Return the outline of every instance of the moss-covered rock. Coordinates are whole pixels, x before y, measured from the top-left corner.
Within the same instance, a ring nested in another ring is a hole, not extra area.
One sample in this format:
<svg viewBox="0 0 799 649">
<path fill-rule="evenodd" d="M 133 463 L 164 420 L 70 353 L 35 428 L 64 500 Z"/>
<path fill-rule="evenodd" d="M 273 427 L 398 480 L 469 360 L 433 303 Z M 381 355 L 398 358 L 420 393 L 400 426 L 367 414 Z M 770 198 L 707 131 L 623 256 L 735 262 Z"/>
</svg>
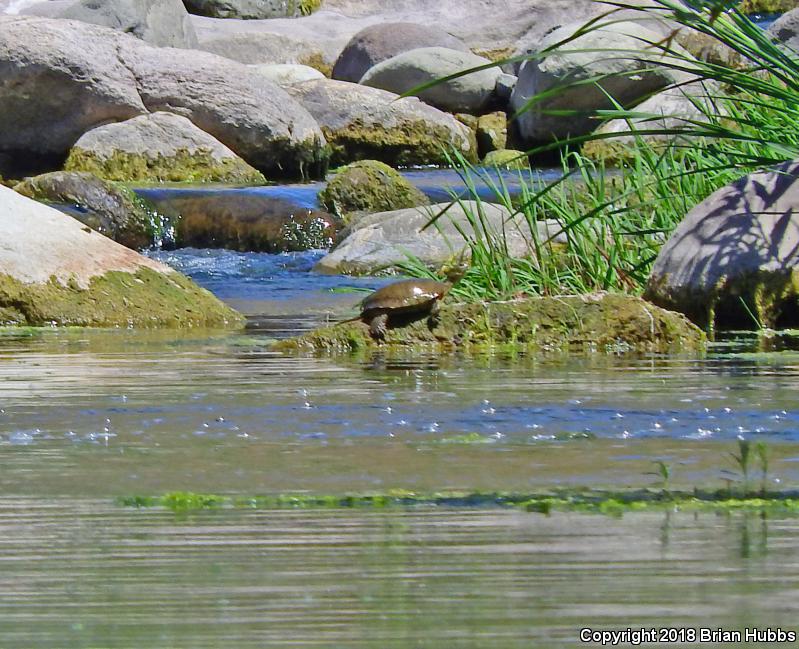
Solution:
<svg viewBox="0 0 799 649">
<path fill-rule="evenodd" d="M 128 188 L 99 178 L 89 173 L 67 172 L 53 172 L 26 179 L 14 187 L 18 193 L 42 202 L 66 204 L 78 208 L 69 212 L 71 216 L 124 246 L 135 249 L 147 248 L 162 240 L 169 226 L 154 208 Z"/>
<path fill-rule="evenodd" d="M 5 274 L 0 274 L 0 324 L 4 325 L 118 327 L 227 327 L 244 326 L 244 317 L 225 305 L 210 293 L 179 273 L 162 273 L 146 267 L 134 273 L 113 271 L 91 279 L 88 287 L 84 288 L 74 282 L 62 283 L 53 278 L 50 282 L 29 284 Z"/>
<path fill-rule="evenodd" d="M 739 11 L 746 14 L 763 13 L 783 13 L 799 7 L 799 0 L 743 0 L 738 6 Z"/>
<path fill-rule="evenodd" d="M 507 115 L 501 111 L 497 111 L 479 117 L 476 130 L 476 136 L 478 148 L 478 152 L 481 157 L 485 157 L 489 152 L 505 149 L 507 145 L 508 132 L 507 125 Z"/>
<path fill-rule="evenodd" d="M 510 170 L 531 169 L 527 155 L 522 151 L 511 149 L 502 149 L 500 150 L 490 151 L 485 157 L 482 162 L 483 166 Z"/>
<path fill-rule="evenodd" d="M 384 163 L 372 160 L 364 160 L 349 165 L 339 170 L 319 194 L 319 201 L 330 212 L 341 216 L 347 221 L 347 215 L 361 212 L 374 213 L 429 204 L 427 197 L 407 180 L 401 174 Z"/>
<path fill-rule="evenodd" d="M 262 174 L 209 134 L 202 131 L 186 118 L 166 112 L 157 112 L 121 122 L 100 126 L 84 134 L 72 148 L 65 163 L 66 171 L 87 172 L 109 180 L 128 182 L 219 182 L 242 184 L 263 184 L 267 181 Z"/>
<path fill-rule="evenodd" d="M 425 318 L 411 322 L 391 322 L 383 344 L 473 350 L 496 346 L 533 351 L 594 351 L 607 352 L 630 351 L 694 351 L 702 349 L 705 341 L 704 334 L 684 316 L 660 308 L 636 297 L 612 294 L 586 296 L 544 297 L 493 303 L 451 304 L 446 299 L 435 322 Z M 363 322 L 354 321 L 321 328 L 300 337 L 282 341 L 275 346 L 280 350 L 343 353 L 378 346 Z"/>
</svg>

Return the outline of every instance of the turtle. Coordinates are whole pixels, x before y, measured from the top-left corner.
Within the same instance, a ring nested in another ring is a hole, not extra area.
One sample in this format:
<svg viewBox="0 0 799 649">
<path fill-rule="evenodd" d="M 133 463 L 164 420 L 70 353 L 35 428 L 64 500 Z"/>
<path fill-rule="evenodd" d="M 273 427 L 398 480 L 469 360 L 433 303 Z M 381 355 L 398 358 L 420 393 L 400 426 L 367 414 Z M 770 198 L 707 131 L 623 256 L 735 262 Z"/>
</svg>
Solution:
<svg viewBox="0 0 799 649">
<path fill-rule="evenodd" d="M 382 340 L 385 336 L 389 321 L 402 325 L 427 316 L 433 323 L 439 311 L 439 303 L 466 272 L 466 265 L 460 261 L 452 266 L 445 266 L 443 269 L 449 281 L 441 281 L 421 278 L 401 280 L 387 285 L 373 292 L 360 302 L 360 316 L 339 322 L 339 324 L 360 320 L 368 325 L 370 334 L 375 340 Z"/>
</svg>

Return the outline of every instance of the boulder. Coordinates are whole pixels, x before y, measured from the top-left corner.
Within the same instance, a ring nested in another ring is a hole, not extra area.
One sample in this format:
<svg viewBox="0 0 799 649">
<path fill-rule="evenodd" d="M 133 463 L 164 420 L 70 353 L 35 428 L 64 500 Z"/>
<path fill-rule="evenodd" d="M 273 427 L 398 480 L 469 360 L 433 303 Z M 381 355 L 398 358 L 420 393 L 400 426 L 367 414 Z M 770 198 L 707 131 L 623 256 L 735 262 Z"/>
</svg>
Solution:
<svg viewBox="0 0 799 649">
<path fill-rule="evenodd" d="M 32 326 L 61 325 L 119 327 L 196 326 L 242 326 L 242 317 L 192 281 L 162 264 L 149 259 L 105 237 L 59 211 L 0 186 L 0 280 L 0 323 Z"/>
<path fill-rule="evenodd" d="M 320 6 L 322 0 L 183 0 L 190 13 L 217 18 L 266 19 L 284 17 L 295 17 L 312 13 Z"/>
<path fill-rule="evenodd" d="M 463 201 L 459 203 L 441 203 L 428 206 L 389 211 L 365 216 L 352 224 L 350 234 L 332 251 L 317 263 L 315 271 L 327 273 L 367 274 L 405 262 L 411 254 L 430 266 L 440 265 L 462 251 L 466 246 L 461 230 L 467 233 L 473 232 L 471 216 L 481 215 L 489 234 L 496 237 L 505 236 L 510 255 L 521 257 L 529 255 L 533 249 L 528 225 L 523 216 L 512 216 L 504 206 L 472 201 Z M 561 230 L 555 221 L 542 221 L 539 225 L 539 235 L 543 241 Z M 444 215 L 439 218 L 435 225 L 424 229 L 433 216 L 445 210 Z"/>
<path fill-rule="evenodd" d="M 315 44 L 277 34 L 265 33 L 245 33 L 228 35 L 221 33 L 201 43 L 200 49 L 246 64 L 268 64 L 307 65 L 329 75 L 330 63 L 326 61 L 324 53 Z"/>
<path fill-rule="evenodd" d="M 476 134 L 479 156 L 483 157 L 490 152 L 498 150 L 505 149 L 507 145 L 508 133 L 507 115 L 504 112 L 500 111 L 487 114 L 480 117 L 477 123 Z"/>
<path fill-rule="evenodd" d="M 596 120 L 590 115 L 600 109 L 610 109 L 615 107 L 608 95 L 624 107 L 633 106 L 659 90 L 678 82 L 688 82 L 692 77 L 686 73 L 672 70 L 660 64 L 669 62 L 657 48 L 646 49 L 648 44 L 664 40 L 661 35 L 632 21 L 611 24 L 577 37 L 542 58 L 527 60 L 521 67 L 518 80 L 511 97 L 512 111 L 523 111 L 533 96 L 558 89 L 562 90 L 535 104 L 520 114 L 516 121 L 520 137 L 530 143 L 548 142 L 553 139 L 586 134 L 595 128 Z M 572 36 L 583 24 L 573 23 L 555 30 L 542 40 L 537 51 L 543 51 Z M 595 83 L 572 85 L 599 75 L 606 75 Z M 565 116 L 546 112 L 573 110 L 578 114 Z M 673 43 L 673 49 L 690 58 L 689 54 Z"/>
<path fill-rule="evenodd" d="M 469 48 L 461 41 L 442 29 L 422 24 L 402 22 L 385 22 L 369 26 L 355 34 L 338 57 L 332 71 L 332 78 L 339 80 L 358 83 L 366 72 L 375 65 L 407 51 L 419 48 L 434 47 L 443 47 L 467 53 Z"/>
<path fill-rule="evenodd" d="M 118 41 L 125 38 L 139 44 L 137 39 L 105 28 L 68 21 L 12 16 L 0 16 L 0 124 L 0 154 L 5 153 L 15 167 L 6 174 L 24 173 L 29 166 L 35 167 L 39 158 L 54 159 L 53 166 L 57 165 L 72 145 L 83 133 L 99 124 L 128 119 L 147 111 L 137 90 L 136 76 L 118 55 Z"/>
<path fill-rule="evenodd" d="M 785 13 L 767 28 L 767 32 L 777 41 L 782 43 L 794 51 L 799 51 L 799 8 L 795 8 Z"/>
<path fill-rule="evenodd" d="M 595 134 L 604 136 L 619 134 L 615 137 L 592 140 L 585 143 L 581 152 L 587 157 L 615 164 L 627 160 L 633 155 L 635 136 L 624 134 L 630 132 L 631 127 L 637 130 L 678 129 L 694 129 L 692 121 L 703 122 L 709 120 L 701 106 L 712 114 L 717 114 L 720 108 L 708 97 L 718 96 L 718 91 L 709 91 L 703 82 L 694 82 L 660 92 L 642 102 L 635 107 L 636 113 L 652 115 L 652 118 L 638 118 L 630 120 L 616 119 L 607 121 L 595 130 Z M 660 148 L 691 137 L 687 136 L 660 134 L 638 135 L 642 141 L 656 148 Z"/>
<path fill-rule="evenodd" d="M 181 0 L 107 0 L 101 3 L 94 0 L 45 0 L 26 4 L 19 13 L 54 18 L 71 19 L 108 27 L 133 35 L 155 46 L 191 48 L 197 46 L 197 39 L 187 11 Z M 12 2 L 3 13 L 12 13 L 7 10 L 16 5 Z"/>
<path fill-rule="evenodd" d="M 53 172 L 26 179 L 15 186 L 14 190 L 23 195 L 43 202 L 63 204 L 69 207 L 69 213 L 86 225 L 128 248 L 141 249 L 150 247 L 163 240 L 165 225 L 159 215 L 130 189 L 101 179 L 89 173 L 67 172 Z"/>
<path fill-rule="evenodd" d="M 9 153 L 20 166 L 26 156 L 61 160 L 81 135 L 95 126 L 131 118 L 139 114 L 164 110 L 189 118 L 196 126 L 217 138 L 259 170 L 284 176 L 321 173 L 324 163 L 325 141 L 312 116 L 278 87 L 245 66 L 208 53 L 177 49 L 151 47 L 135 38 L 106 28 L 73 21 L 6 16 L 0 18 L 0 118 L 5 128 L 0 131 L 0 155 Z"/>
<path fill-rule="evenodd" d="M 496 167 L 500 169 L 511 170 L 521 170 L 530 169 L 529 160 L 527 154 L 521 151 L 512 149 L 501 149 L 490 151 L 482 160 L 481 165 L 485 167 Z"/>
<path fill-rule="evenodd" d="M 97 127 L 84 134 L 71 149 L 65 164 L 66 171 L 85 171 L 108 180 L 146 182 L 225 182 L 245 184 L 264 184 L 266 180 L 263 175 L 245 162 L 215 138 L 196 127 L 189 119 L 171 113 L 157 112 L 121 122 Z"/>
<path fill-rule="evenodd" d="M 339 170 L 329 181 L 326 186 L 319 194 L 319 201 L 327 210 L 344 218 L 345 222 L 349 222 L 355 214 L 380 212 L 424 205 L 429 202 L 425 195 L 395 170 L 381 162 L 372 160 L 366 160 L 353 163 Z"/>
<path fill-rule="evenodd" d="M 263 252 L 274 253 L 330 247 L 340 226 L 340 221 L 327 213 L 302 207 L 285 200 L 263 195 L 254 190 L 238 189 L 234 191 L 211 190 L 207 191 L 175 192 L 143 191 L 144 195 L 150 200 L 159 212 L 176 221 L 176 245 L 180 247 L 223 248 L 245 252 Z"/>
<path fill-rule="evenodd" d="M 439 47 L 427 47 L 401 53 L 370 68 L 360 80 L 360 84 L 400 94 L 406 93 L 423 84 L 469 69 L 491 64 L 490 60 L 470 53 Z M 446 111 L 479 114 L 487 108 L 495 97 L 494 92 L 498 77 L 503 73 L 498 67 L 492 67 L 442 82 L 413 94 L 426 103 Z"/>
<path fill-rule="evenodd" d="M 476 146 L 473 133 L 453 117 L 421 102 L 415 98 L 398 98 L 395 94 L 377 89 L 350 83 L 325 79 L 286 86 L 284 90 L 307 109 L 320 126 L 331 150 L 331 164 L 338 165 L 361 159 L 376 159 L 394 166 L 447 164 L 446 150 L 454 147 L 470 160 L 476 160 Z"/>
<path fill-rule="evenodd" d="M 254 64 L 249 66 L 270 81 L 281 86 L 287 85 L 325 78 L 323 74 L 316 69 L 309 66 L 294 64 Z"/>
<path fill-rule="evenodd" d="M 791 161 L 769 170 L 752 173 L 715 192 L 689 212 L 660 251 L 647 285 L 646 296 L 655 303 L 684 313 L 700 326 L 722 328 L 799 327 L 799 221 L 795 215 L 799 210 L 799 162 Z"/>
</svg>

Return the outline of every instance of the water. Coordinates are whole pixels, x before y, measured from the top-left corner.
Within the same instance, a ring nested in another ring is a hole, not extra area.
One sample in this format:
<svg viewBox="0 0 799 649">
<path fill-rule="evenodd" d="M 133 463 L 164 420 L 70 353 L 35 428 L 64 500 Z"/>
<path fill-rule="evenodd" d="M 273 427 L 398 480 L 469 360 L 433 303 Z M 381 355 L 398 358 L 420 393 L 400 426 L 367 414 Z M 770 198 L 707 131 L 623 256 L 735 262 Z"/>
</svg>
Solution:
<svg viewBox="0 0 799 649">
<path fill-rule="evenodd" d="M 575 356 L 517 357 L 436 357 L 384 351 L 351 358 L 286 357 L 270 352 L 269 341 L 343 312 L 360 297 L 341 288 L 373 288 L 382 280 L 318 276 L 308 272 L 319 252 L 273 256 L 222 251 L 184 251 L 155 253 L 247 312 L 252 326 L 243 332 L 7 331 L 0 334 L 0 540 L 0 647 L 34 647 L 555 647 L 579 645 L 579 628 L 796 626 L 797 520 L 748 515 L 628 514 L 621 518 L 559 513 L 550 517 L 511 510 L 421 507 L 402 510 L 215 511 L 187 514 L 123 508 L 114 497 L 182 490 L 240 495 L 285 492 L 335 493 L 403 488 L 423 492 L 449 489 L 527 491 L 555 486 L 639 486 L 654 483 L 653 460 L 669 462 L 675 486 L 723 486 L 739 434 L 770 444 L 770 486 L 792 488 L 799 482 L 799 357 L 789 352 L 764 358 L 734 355 L 735 345 L 721 345 L 704 357 Z"/>
</svg>

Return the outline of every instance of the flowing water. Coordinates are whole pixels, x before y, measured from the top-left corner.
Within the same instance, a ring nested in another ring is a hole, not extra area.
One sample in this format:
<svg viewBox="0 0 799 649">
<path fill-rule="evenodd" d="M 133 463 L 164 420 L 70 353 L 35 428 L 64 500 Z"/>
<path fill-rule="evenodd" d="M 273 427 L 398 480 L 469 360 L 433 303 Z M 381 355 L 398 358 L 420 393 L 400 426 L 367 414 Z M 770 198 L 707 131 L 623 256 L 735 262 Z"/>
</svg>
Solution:
<svg viewBox="0 0 799 649">
<path fill-rule="evenodd" d="M 799 538 L 796 519 L 738 514 L 638 513 L 616 518 L 585 514 L 539 514 L 475 507 L 368 510 L 219 510 L 179 515 L 165 510 L 124 508 L 115 497 L 180 490 L 234 494 L 458 489 L 527 491 L 555 486 L 635 486 L 654 484 L 653 459 L 670 463 L 675 485 L 723 485 L 738 435 L 768 442 L 772 458 L 767 481 L 776 488 L 799 483 L 799 357 L 789 350 L 763 357 L 737 354 L 739 344 L 718 345 L 705 357 L 576 356 L 516 357 L 441 357 L 382 352 L 348 359 L 281 356 L 269 351 L 269 341 L 345 313 L 360 296 L 347 290 L 375 288 L 384 280 L 316 276 L 309 271 L 319 253 L 277 255 L 185 250 L 155 253 L 248 314 L 251 326 L 243 332 L 5 331 L 0 336 L 0 487 L 0 647 L 26 647 L 554 647 L 580 645 L 580 628 L 796 628 Z"/>
</svg>

